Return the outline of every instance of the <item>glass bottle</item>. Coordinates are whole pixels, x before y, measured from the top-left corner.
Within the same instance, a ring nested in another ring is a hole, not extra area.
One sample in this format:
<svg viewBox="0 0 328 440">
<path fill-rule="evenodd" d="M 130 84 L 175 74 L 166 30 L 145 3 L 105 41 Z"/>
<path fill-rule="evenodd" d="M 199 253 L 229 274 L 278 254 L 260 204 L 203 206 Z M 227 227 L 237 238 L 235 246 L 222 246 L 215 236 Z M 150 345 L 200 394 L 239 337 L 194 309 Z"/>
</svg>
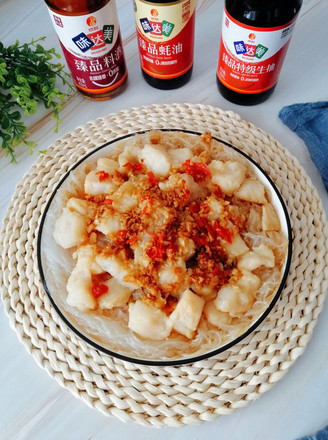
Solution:
<svg viewBox="0 0 328 440">
<path fill-rule="evenodd" d="M 150 0 L 134 0 L 134 7 L 139 51 L 142 74 L 147 83 L 156 88 L 163 89 L 174 89 L 184 85 L 190 80 L 193 67 L 194 45 L 195 14 L 196 0 L 180 0 L 176 1 L 164 0 L 148 1 Z"/>
<path fill-rule="evenodd" d="M 126 84 L 127 73 L 117 14 L 115 0 L 45 0 L 48 7 L 51 19 L 57 34 L 76 88 L 84 97 L 95 100 L 102 100 L 109 99 L 124 90 Z"/>
<path fill-rule="evenodd" d="M 232 102 L 243 105 L 251 105 L 263 102 L 272 94 L 277 83 L 279 74 L 288 48 L 297 16 L 302 4 L 302 0 L 225 0 L 225 4 L 222 25 L 219 59 L 217 71 L 217 82 L 219 90 L 223 97 Z"/>
</svg>

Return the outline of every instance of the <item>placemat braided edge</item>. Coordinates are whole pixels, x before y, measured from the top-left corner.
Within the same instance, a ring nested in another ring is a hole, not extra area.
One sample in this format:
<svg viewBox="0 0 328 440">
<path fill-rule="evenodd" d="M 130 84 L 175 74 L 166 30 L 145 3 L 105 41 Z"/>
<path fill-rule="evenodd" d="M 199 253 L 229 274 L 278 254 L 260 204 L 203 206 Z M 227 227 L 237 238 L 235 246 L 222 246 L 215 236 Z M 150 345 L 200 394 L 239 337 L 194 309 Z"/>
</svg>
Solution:
<svg viewBox="0 0 328 440">
<path fill-rule="evenodd" d="M 296 159 L 268 134 L 251 124 L 241 119 L 239 115 L 206 105 L 184 104 L 160 105 L 133 108 L 92 121 L 67 134 L 48 149 L 47 155 L 40 158 L 17 186 L 2 226 L 0 256 L 2 299 L 11 325 L 20 340 L 42 368 L 73 394 L 104 414 L 118 417 L 122 421 L 133 421 L 148 426 L 180 426 L 212 420 L 221 415 L 228 414 L 258 398 L 284 376 L 294 362 L 303 352 L 312 334 L 318 315 L 322 308 L 328 283 L 327 225 L 324 211 L 316 190 Z M 142 366 L 118 360 L 100 353 L 78 338 L 59 318 L 44 292 L 39 277 L 36 254 L 37 235 L 40 218 L 52 191 L 64 173 L 85 153 L 107 141 L 128 133 L 156 128 L 174 128 L 207 131 L 241 149 L 254 158 L 275 182 L 285 201 L 290 215 L 294 238 L 293 256 L 290 273 L 283 294 L 272 312 L 255 332 L 230 350 L 211 359 L 180 367 L 154 367 Z"/>
</svg>

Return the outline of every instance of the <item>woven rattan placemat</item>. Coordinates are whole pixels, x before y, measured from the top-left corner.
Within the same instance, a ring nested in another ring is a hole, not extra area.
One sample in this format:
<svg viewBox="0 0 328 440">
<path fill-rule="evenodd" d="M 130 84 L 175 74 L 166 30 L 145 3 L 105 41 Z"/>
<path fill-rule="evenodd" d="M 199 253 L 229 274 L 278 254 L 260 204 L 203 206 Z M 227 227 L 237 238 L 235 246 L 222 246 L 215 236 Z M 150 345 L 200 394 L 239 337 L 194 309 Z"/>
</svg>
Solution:
<svg viewBox="0 0 328 440">
<path fill-rule="evenodd" d="M 2 272 L 1 289 L 6 313 L 20 340 L 42 368 L 77 397 L 106 415 L 113 415 L 124 421 L 133 421 L 150 426 L 179 426 L 203 422 L 230 413 L 256 399 L 284 376 L 290 367 L 303 352 L 310 338 L 325 297 L 328 276 L 327 227 L 324 211 L 316 190 L 296 159 L 268 134 L 241 119 L 238 115 L 205 105 L 173 104 L 134 108 L 93 121 L 64 136 L 48 149 L 47 155 L 40 157 L 17 187 L 3 224 L 1 235 L 0 267 Z M 107 141 L 128 133 L 155 128 L 178 128 L 199 131 L 209 130 L 214 136 L 226 141 L 246 152 L 269 174 L 282 194 L 291 218 L 294 239 L 292 263 L 286 286 L 274 309 L 256 331 L 230 350 L 210 359 L 185 366 L 169 367 L 153 367 L 137 365 L 112 358 L 99 352 L 80 339 L 63 323 L 50 303 L 41 285 L 37 264 L 37 238 L 39 222 L 47 201 L 63 174 L 85 153 Z"/>
</svg>

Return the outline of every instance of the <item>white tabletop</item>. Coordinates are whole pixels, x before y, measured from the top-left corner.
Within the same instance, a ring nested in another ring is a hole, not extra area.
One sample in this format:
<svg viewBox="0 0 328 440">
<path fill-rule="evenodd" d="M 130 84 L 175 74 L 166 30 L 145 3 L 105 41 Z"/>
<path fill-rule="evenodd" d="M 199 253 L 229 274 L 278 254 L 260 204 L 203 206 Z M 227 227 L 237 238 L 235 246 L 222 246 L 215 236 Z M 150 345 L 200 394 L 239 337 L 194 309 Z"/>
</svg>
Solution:
<svg viewBox="0 0 328 440">
<path fill-rule="evenodd" d="M 258 440 L 291 440 L 314 432 L 328 424 L 328 306 L 326 302 L 315 327 L 313 336 L 304 353 L 290 369 L 287 375 L 257 401 L 231 414 L 200 425 L 177 428 L 149 429 L 135 423 L 124 423 L 113 417 L 106 417 L 99 412 L 88 407 L 46 374 L 26 351 L 11 328 L 2 304 L 0 304 L 0 329 L 1 339 L 0 358 L 0 431 L 2 440 L 32 439 L 37 440 L 132 439 L 159 439 L 200 440 L 207 439 Z M 62 123 L 57 134 L 53 133 L 54 123 L 42 108 L 29 122 L 33 140 L 43 149 L 74 128 L 98 117 L 132 107 L 157 103 L 195 103 L 208 104 L 226 110 L 232 110 L 272 135 L 300 161 L 317 189 L 327 214 L 328 210 L 328 197 L 318 172 L 311 160 L 306 145 L 279 120 L 278 113 L 283 106 L 300 102 L 327 100 L 328 42 L 328 15 L 327 0 L 304 0 L 291 43 L 278 84 L 272 97 L 264 103 L 254 107 L 243 107 L 232 104 L 222 98 L 217 89 L 215 76 L 218 56 L 223 0 L 199 0 L 196 19 L 195 63 L 191 81 L 182 88 L 171 91 L 156 90 L 147 85 L 141 76 L 137 46 L 132 1 L 116 0 L 129 76 L 128 86 L 124 93 L 109 101 L 91 102 L 76 94 L 61 112 Z M 40 0 L 0 0 L 0 39 L 6 46 L 18 39 L 22 42 L 45 35 L 45 46 L 60 48 L 44 2 Z M 16 150 L 18 164 L 13 164 L 0 151 L 0 221 L 4 217 L 16 186 L 37 158 L 36 154 L 30 156 L 25 148 L 20 147 Z"/>
</svg>

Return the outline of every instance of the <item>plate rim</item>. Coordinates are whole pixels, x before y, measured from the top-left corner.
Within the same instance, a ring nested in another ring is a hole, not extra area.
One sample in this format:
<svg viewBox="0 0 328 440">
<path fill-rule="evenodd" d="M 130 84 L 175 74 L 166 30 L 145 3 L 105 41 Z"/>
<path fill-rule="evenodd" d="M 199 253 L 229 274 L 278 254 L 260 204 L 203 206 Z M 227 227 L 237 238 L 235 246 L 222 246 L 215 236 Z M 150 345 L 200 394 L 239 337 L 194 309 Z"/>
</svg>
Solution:
<svg viewBox="0 0 328 440">
<path fill-rule="evenodd" d="M 243 156 L 255 166 L 264 176 L 277 196 L 282 208 L 287 228 L 287 236 L 288 242 L 286 259 L 283 274 L 278 288 L 268 306 L 246 331 L 231 341 L 217 348 L 196 356 L 192 356 L 184 358 L 161 360 L 135 358 L 106 348 L 88 337 L 75 327 L 60 309 L 48 288 L 42 264 L 41 248 L 42 234 L 46 217 L 52 202 L 58 191 L 67 179 L 71 172 L 93 155 L 102 149 L 112 144 L 133 136 L 140 135 L 153 131 L 172 132 L 181 132 L 198 136 L 201 136 L 202 132 L 180 128 L 152 128 L 128 133 L 110 140 L 93 149 L 87 153 L 72 166 L 67 170 L 53 190 L 42 214 L 38 230 L 37 239 L 37 263 L 42 285 L 52 305 L 63 322 L 78 336 L 85 342 L 102 353 L 130 363 L 148 366 L 174 366 L 185 365 L 208 359 L 228 350 L 239 343 L 256 330 L 270 313 L 277 302 L 286 284 L 291 264 L 293 245 L 293 237 L 291 223 L 287 208 L 280 192 L 271 178 L 255 160 L 242 150 L 223 140 L 213 135 L 213 139 L 231 148 Z"/>
</svg>

